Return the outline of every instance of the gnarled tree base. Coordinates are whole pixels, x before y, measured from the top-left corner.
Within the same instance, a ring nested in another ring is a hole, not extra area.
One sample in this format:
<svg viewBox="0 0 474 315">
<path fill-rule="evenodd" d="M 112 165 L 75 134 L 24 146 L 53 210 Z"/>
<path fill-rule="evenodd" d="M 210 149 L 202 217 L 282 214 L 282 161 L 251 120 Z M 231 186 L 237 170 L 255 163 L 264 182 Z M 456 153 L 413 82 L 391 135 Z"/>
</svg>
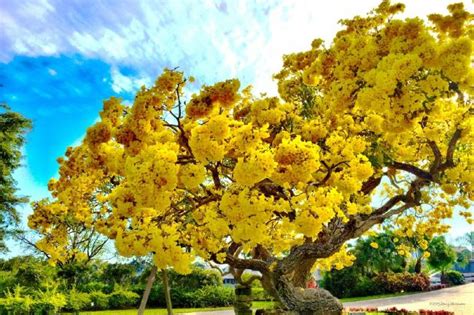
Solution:
<svg viewBox="0 0 474 315">
<path fill-rule="evenodd" d="M 343 307 L 339 300 L 326 290 L 321 288 L 310 288 L 304 289 L 300 287 L 294 287 L 291 282 L 287 277 L 281 275 L 276 279 L 278 297 L 285 307 L 293 313 L 291 314 L 326 315 L 339 315 L 342 313 Z"/>
</svg>

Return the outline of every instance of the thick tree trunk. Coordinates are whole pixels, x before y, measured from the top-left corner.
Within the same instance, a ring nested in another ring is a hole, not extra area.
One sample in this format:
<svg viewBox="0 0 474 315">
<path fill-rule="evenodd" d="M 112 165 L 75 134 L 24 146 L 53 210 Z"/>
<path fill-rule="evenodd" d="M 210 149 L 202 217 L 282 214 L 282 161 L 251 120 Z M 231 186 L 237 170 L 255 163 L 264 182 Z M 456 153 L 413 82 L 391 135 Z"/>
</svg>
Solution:
<svg viewBox="0 0 474 315">
<path fill-rule="evenodd" d="M 171 300 L 169 283 L 168 278 L 168 274 L 166 269 L 163 269 L 162 271 L 162 275 L 164 290 L 166 303 L 167 309 L 167 313 L 168 315 L 172 315 L 173 314 L 172 309 L 172 304 Z"/>
<path fill-rule="evenodd" d="M 326 290 L 319 288 L 314 288 L 306 289 L 299 287 L 295 287 L 289 279 L 284 275 L 273 274 L 275 278 L 274 281 L 279 299 L 282 303 L 290 312 L 294 312 L 298 314 L 325 315 L 339 315 L 342 313 L 343 307 L 339 301 Z"/>
<path fill-rule="evenodd" d="M 307 284 L 308 281 L 311 275 L 311 270 L 314 265 L 316 261 L 316 259 L 306 259 L 301 261 L 301 263 L 297 265 L 292 274 L 291 283 L 292 281 L 293 286 L 297 287 L 306 288 Z"/>
<path fill-rule="evenodd" d="M 157 268 L 154 264 L 147 279 L 147 283 L 142 298 L 138 311 L 138 315 L 143 315 L 144 313 L 151 289 L 154 282 L 156 276 Z"/>
</svg>

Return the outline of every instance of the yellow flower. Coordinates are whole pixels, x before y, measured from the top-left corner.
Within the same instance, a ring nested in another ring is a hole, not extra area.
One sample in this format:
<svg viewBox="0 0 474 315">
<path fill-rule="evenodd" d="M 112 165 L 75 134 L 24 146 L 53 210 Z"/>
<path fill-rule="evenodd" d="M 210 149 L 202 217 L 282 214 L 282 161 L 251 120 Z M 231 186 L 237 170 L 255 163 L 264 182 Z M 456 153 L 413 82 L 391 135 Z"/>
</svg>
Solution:
<svg viewBox="0 0 474 315">
<path fill-rule="evenodd" d="M 378 243 L 374 242 L 371 242 L 370 245 L 372 248 L 376 249 L 380 248 L 379 247 Z"/>
</svg>

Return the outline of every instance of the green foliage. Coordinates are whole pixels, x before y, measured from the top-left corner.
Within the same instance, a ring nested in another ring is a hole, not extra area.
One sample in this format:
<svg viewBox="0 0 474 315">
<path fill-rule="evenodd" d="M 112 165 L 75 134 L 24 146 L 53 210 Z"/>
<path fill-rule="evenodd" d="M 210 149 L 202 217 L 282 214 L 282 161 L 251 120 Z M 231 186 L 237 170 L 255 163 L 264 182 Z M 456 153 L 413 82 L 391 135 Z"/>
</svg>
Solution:
<svg viewBox="0 0 474 315">
<path fill-rule="evenodd" d="M 221 286 L 206 286 L 190 294 L 191 307 L 227 306 L 232 305 L 235 297 L 233 288 Z"/>
<path fill-rule="evenodd" d="M 424 291 L 428 289 L 430 285 L 429 277 L 424 274 L 420 273 L 410 273 L 406 272 L 400 273 L 395 273 L 389 272 L 387 273 L 381 273 L 374 278 L 375 283 L 380 287 L 383 292 L 382 293 L 412 292 L 419 291 Z"/>
<path fill-rule="evenodd" d="M 107 285 L 102 282 L 96 281 L 90 281 L 92 282 L 85 283 L 78 287 L 84 292 L 106 292 L 108 287 Z"/>
<path fill-rule="evenodd" d="M 121 309 L 128 308 L 136 306 L 137 303 L 140 297 L 137 293 L 123 289 L 119 289 L 114 291 L 109 295 L 109 307 L 113 309 Z"/>
<path fill-rule="evenodd" d="M 8 106 L 0 103 L 0 251 L 5 250 L 4 237 L 9 230 L 7 228 L 16 224 L 19 219 L 15 207 L 19 204 L 27 201 L 27 199 L 16 195 L 17 187 L 12 175 L 14 170 L 20 166 L 21 154 L 21 148 L 25 141 L 25 134 L 31 127 L 31 121 L 25 118 L 19 113 L 12 112 Z"/>
<path fill-rule="evenodd" d="M 30 256 L 18 256 L 20 257 L 15 257 L 8 260 L 0 260 L 0 296 L 3 296 L 7 290 L 13 290 L 16 285 L 24 287 L 29 294 L 36 290 L 41 290 L 46 289 L 49 284 L 56 278 L 56 269 L 48 264 L 46 261 Z"/>
<path fill-rule="evenodd" d="M 80 292 L 75 289 L 71 289 L 68 295 L 67 305 L 67 309 L 74 311 L 77 311 L 85 309 L 91 304 L 91 300 L 89 295 L 88 293 Z"/>
<path fill-rule="evenodd" d="M 246 282 L 253 276 L 255 275 L 250 272 L 244 272 L 241 277 L 243 282 Z M 252 280 L 251 287 L 254 288 L 262 288 L 261 282 L 258 280 L 254 280 L 253 282 Z"/>
<path fill-rule="evenodd" d="M 215 270 L 206 270 L 201 268 L 193 267 L 192 272 L 187 275 L 182 275 L 177 273 L 173 271 L 169 271 L 169 282 L 171 288 L 180 288 L 184 289 L 188 291 L 196 290 L 206 286 L 222 286 L 222 279 L 219 273 Z M 162 283 L 161 274 L 159 274 L 157 279 L 158 283 Z"/>
<path fill-rule="evenodd" d="M 5 298 L 0 299 L 0 305 L 3 312 L 14 315 L 26 314 L 30 312 L 33 303 L 33 299 L 29 296 L 22 295 L 24 290 L 21 286 L 17 286 L 13 291 L 7 291 Z"/>
<path fill-rule="evenodd" d="M 469 262 L 471 257 L 471 253 L 469 250 L 465 249 L 457 253 L 456 264 L 460 266 L 461 267 L 465 267 Z"/>
<path fill-rule="evenodd" d="M 174 308 L 175 307 L 193 307 L 193 301 L 197 298 L 193 295 L 201 289 L 207 287 L 216 287 L 216 293 L 222 285 L 222 279 L 220 274 L 214 270 L 206 270 L 195 266 L 192 270 L 192 273 L 187 275 L 181 275 L 171 270 L 168 273 L 170 288 L 170 293 Z M 149 301 L 148 305 L 155 307 L 165 307 L 166 305 L 164 295 L 163 283 L 161 278 L 161 274 L 159 273 L 150 293 Z M 144 289 L 144 284 L 149 274 L 149 269 L 143 273 L 140 285 L 134 287 L 134 291 L 141 296 Z"/>
<path fill-rule="evenodd" d="M 0 297 L 4 296 L 4 295 L 8 289 L 12 289 L 15 286 L 16 282 L 15 278 L 15 274 L 10 271 L 0 271 Z"/>
<path fill-rule="evenodd" d="M 268 292 L 261 287 L 252 287 L 252 297 L 254 301 L 273 301 L 274 299 Z M 257 282 L 259 281 L 256 281 L 253 283 Z"/>
<path fill-rule="evenodd" d="M 355 255 L 357 258 L 355 267 L 360 269 L 363 274 L 370 276 L 372 276 L 380 272 L 399 272 L 403 271 L 406 264 L 405 258 L 399 255 L 395 244 L 392 240 L 392 236 L 388 233 L 382 233 L 375 236 L 368 237 L 368 238 L 359 239 L 353 250 Z M 378 247 L 376 251 L 370 244 L 373 243 L 377 243 Z"/>
<path fill-rule="evenodd" d="M 97 310 L 103 310 L 108 309 L 109 305 L 109 296 L 106 294 L 102 292 L 98 291 L 89 292 L 90 302 L 91 300 L 90 309 Z"/>
<path fill-rule="evenodd" d="M 67 300 L 65 295 L 57 291 L 57 287 L 43 291 L 35 292 L 34 296 L 36 296 L 34 303 L 32 306 L 32 310 L 34 314 L 57 314 L 59 310 L 63 308 L 67 304 Z"/>
<path fill-rule="evenodd" d="M 371 295 L 383 293 L 380 287 L 378 287 L 374 281 L 367 276 L 359 272 L 359 270 L 355 268 L 345 268 L 341 270 L 335 270 L 325 273 L 322 280 L 321 286 L 330 291 L 334 295 L 339 298 Z"/>
<path fill-rule="evenodd" d="M 430 252 L 430 256 L 427 261 L 430 266 L 435 269 L 440 271 L 444 274 L 447 270 L 451 268 L 455 262 L 457 257 L 456 253 L 450 245 L 446 243 L 444 236 L 440 236 L 433 238 L 429 245 L 428 250 Z"/>
<path fill-rule="evenodd" d="M 460 285 L 465 283 L 465 279 L 463 274 L 457 271 L 454 270 L 450 270 L 446 272 L 445 276 L 446 280 L 449 285 Z"/>
<path fill-rule="evenodd" d="M 17 286 L 13 291 L 7 291 L 6 297 L 0 299 L 0 314 L 16 315 L 25 314 L 56 314 L 60 309 L 66 305 L 66 299 L 65 295 L 57 292 L 56 289 L 52 290 L 42 291 L 35 292 L 34 296 L 26 295 L 23 294 L 24 290 L 21 286 Z"/>
<path fill-rule="evenodd" d="M 102 271 L 98 281 L 103 283 L 107 286 L 106 291 L 107 293 L 111 293 L 116 285 L 128 288 L 139 279 L 138 274 L 138 269 L 136 264 L 132 263 L 128 264 L 117 263 L 113 264 L 107 264 Z"/>
</svg>

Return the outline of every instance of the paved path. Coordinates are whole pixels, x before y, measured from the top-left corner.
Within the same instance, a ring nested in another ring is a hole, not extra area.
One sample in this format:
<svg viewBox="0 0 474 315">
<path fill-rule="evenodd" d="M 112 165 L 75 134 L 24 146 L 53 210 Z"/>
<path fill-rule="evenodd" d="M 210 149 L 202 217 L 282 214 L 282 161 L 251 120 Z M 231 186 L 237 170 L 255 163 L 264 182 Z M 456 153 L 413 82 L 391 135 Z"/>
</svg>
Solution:
<svg viewBox="0 0 474 315">
<path fill-rule="evenodd" d="M 410 310 L 418 310 L 422 309 L 437 310 L 445 310 L 455 312 L 455 315 L 474 315 L 474 283 L 429 292 L 397 297 L 344 303 L 345 308 L 354 307 L 375 307 L 382 309 L 391 307 L 404 308 Z M 232 310 L 224 310 L 220 311 L 191 313 L 188 315 L 230 315 L 234 314 Z"/>
<path fill-rule="evenodd" d="M 474 315 L 474 283 L 472 283 L 463 285 L 429 292 L 390 298 L 344 303 L 344 307 L 376 307 L 380 309 L 383 309 L 391 307 L 404 308 L 410 310 L 418 310 L 422 309 L 435 310 L 445 310 L 455 312 L 455 315 Z"/>
</svg>

